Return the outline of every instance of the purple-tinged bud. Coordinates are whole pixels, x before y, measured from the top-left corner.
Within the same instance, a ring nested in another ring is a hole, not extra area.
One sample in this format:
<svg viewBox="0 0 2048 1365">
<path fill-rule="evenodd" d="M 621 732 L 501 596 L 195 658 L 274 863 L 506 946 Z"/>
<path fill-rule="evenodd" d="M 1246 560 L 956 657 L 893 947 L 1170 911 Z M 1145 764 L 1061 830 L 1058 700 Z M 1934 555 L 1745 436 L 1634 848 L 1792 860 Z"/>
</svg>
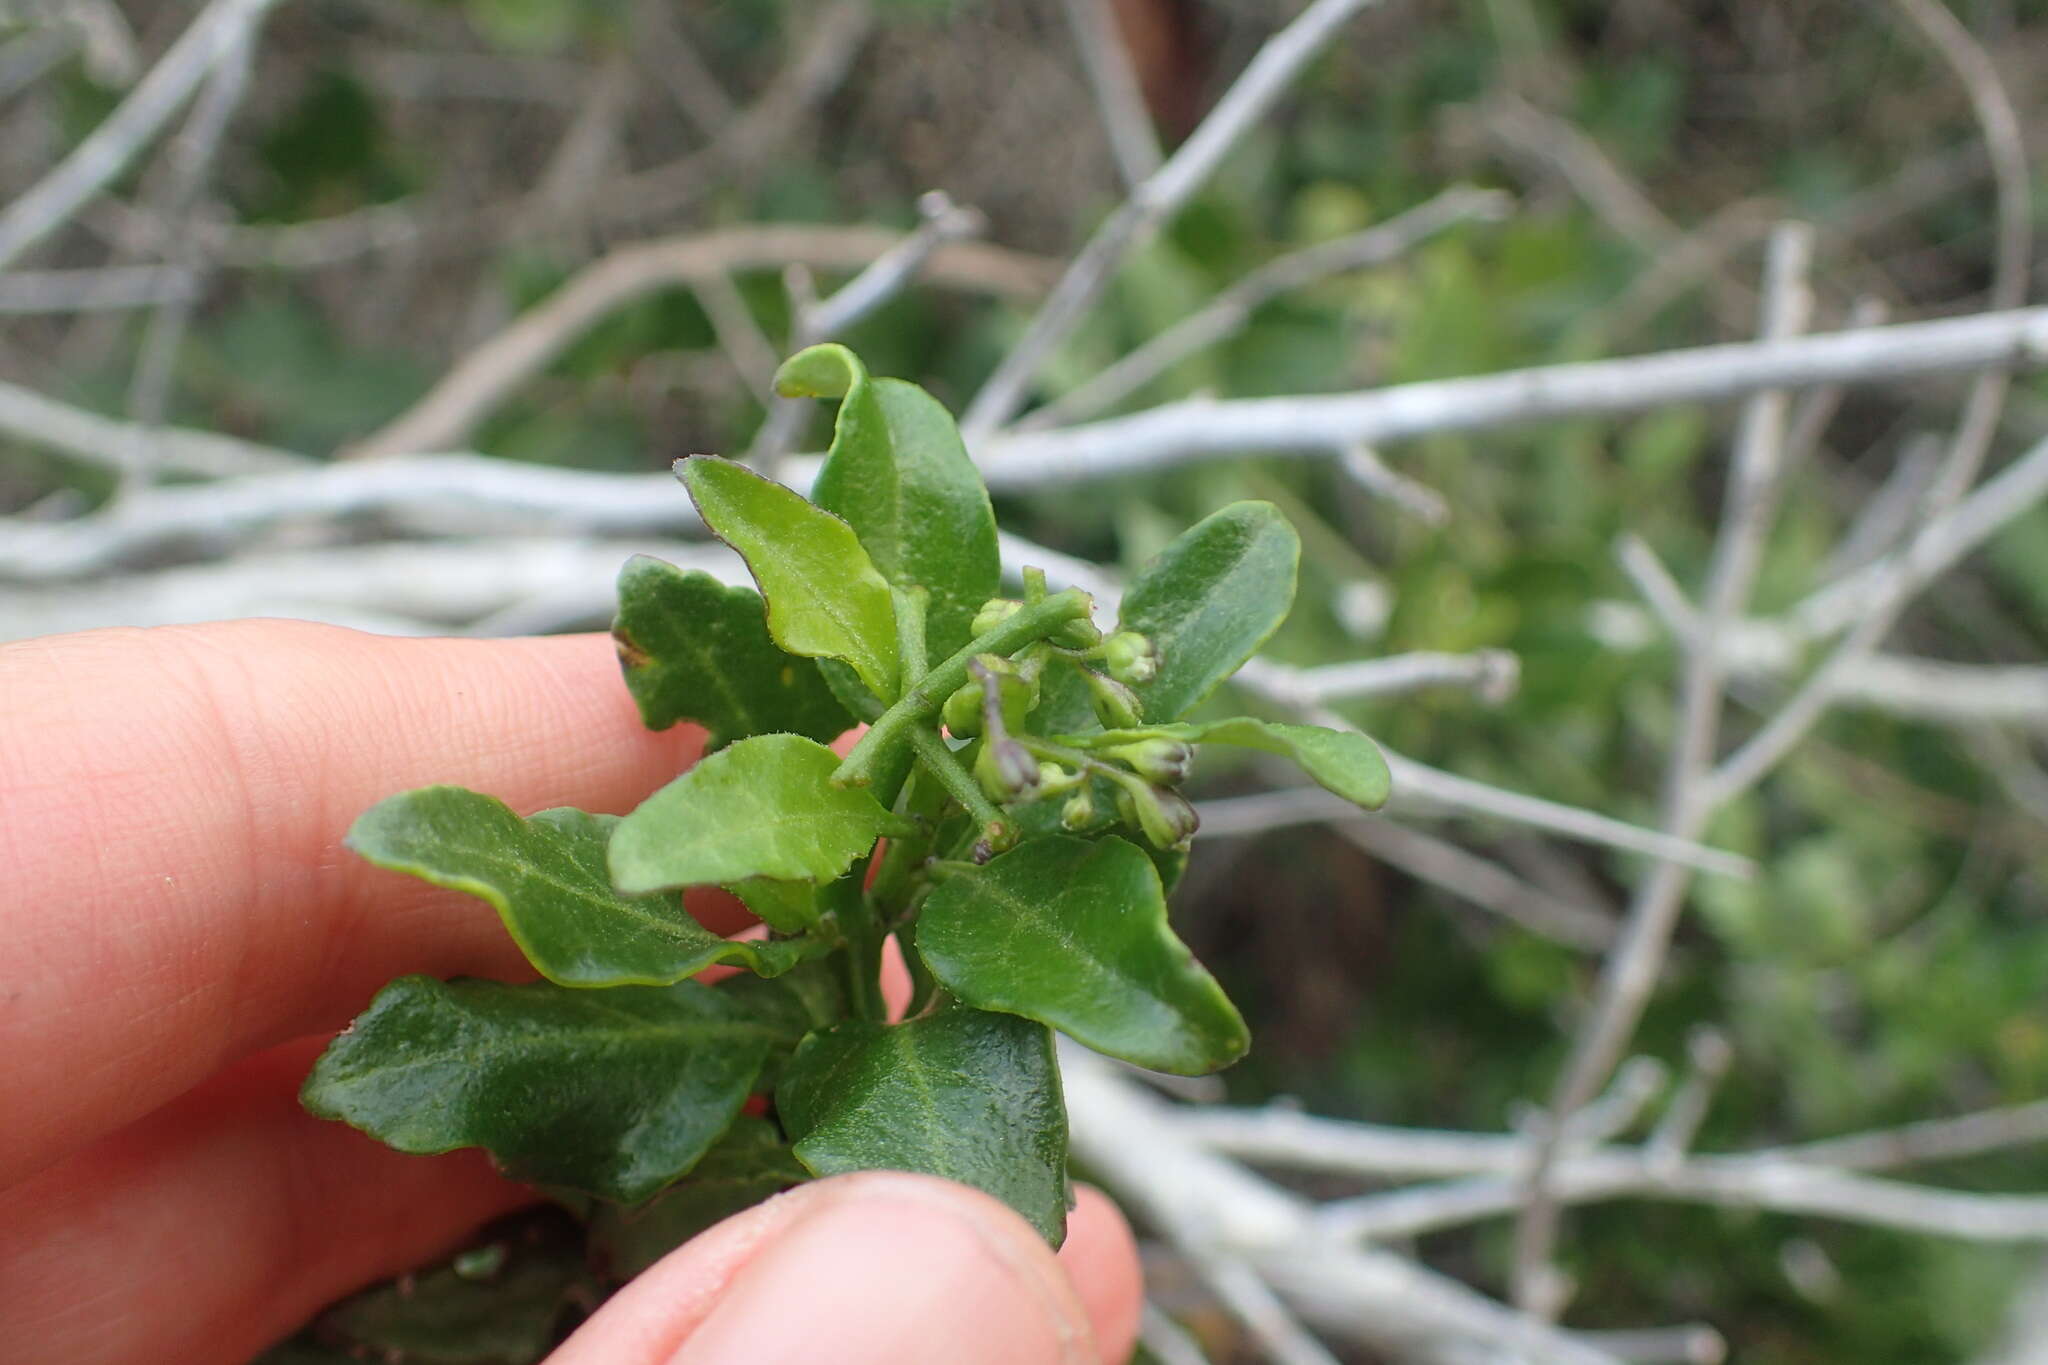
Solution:
<svg viewBox="0 0 2048 1365">
<path fill-rule="evenodd" d="M 1121 760 L 1148 781 L 1161 786 L 1174 787 L 1185 781 L 1192 769 L 1193 749 L 1186 742 L 1161 735 L 1107 748 L 1102 751 L 1105 756 Z"/>
</svg>

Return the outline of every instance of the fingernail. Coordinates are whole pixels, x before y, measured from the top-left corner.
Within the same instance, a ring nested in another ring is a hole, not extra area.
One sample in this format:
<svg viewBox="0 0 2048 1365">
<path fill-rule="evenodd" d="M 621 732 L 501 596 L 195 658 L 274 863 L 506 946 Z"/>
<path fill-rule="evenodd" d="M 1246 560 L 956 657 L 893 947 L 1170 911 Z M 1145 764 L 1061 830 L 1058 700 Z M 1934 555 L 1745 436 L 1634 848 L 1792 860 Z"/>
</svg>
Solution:
<svg viewBox="0 0 2048 1365">
<path fill-rule="evenodd" d="M 973 1361 L 981 1365 L 1082 1365 L 1095 1359 L 1085 1320 L 1050 1251 L 1019 1221 L 1011 1228 L 998 1212 L 977 1209 L 971 1197 L 911 1179 L 885 1177 L 827 1202 L 787 1228 L 729 1284 L 718 1305 L 672 1358 L 672 1365 L 897 1365 L 918 1361 Z"/>
</svg>

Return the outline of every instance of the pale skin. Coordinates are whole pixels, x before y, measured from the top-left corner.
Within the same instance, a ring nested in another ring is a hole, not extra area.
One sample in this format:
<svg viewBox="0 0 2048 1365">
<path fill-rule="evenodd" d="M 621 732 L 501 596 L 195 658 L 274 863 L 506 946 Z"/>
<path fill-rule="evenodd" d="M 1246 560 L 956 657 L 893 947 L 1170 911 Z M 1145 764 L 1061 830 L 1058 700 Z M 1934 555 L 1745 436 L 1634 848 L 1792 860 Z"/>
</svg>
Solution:
<svg viewBox="0 0 2048 1365">
<path fill-rule="evenodd" d="M 228 1365 L 245 1360 L 340 1295 L 453 1250 L 481 1222 L 534 1199 L 472 1152 L 408 1157 L 297 1108 L 296 1089 L 327 1036 L 395 975 L 530 977 L 512 941 L 483 903 L 368 867 L 340 845 L 357 813 L 396 790 L 445 781 L 496 794 L 521 812 L 559 805 L 623 813 L 695 758 L 699 735 L 641 727 L 602 636 L 506 641 L 404 641 L 291 622 L 244 623 L 57 637 L 0 647 L 0 1181 L 0 1342 L 20 1365 Z M 1141 1282 L 1130 1231 L 1106 1198 L 1084 1187 L 1057 1256 L 1017 1216 L 987 1196 L 931 1177 L 873 1172 L 816 1183 L 730 1219 L 674 1253 L 613 1298 L 550 1358 L 554 1365 L 775 1365 L 808 1361 L 1091 1365 L 1125 1360 L 1135 1335 Z M 724 931 L 742 927 L 729 905 L 692 905 Z"/>
</svg>

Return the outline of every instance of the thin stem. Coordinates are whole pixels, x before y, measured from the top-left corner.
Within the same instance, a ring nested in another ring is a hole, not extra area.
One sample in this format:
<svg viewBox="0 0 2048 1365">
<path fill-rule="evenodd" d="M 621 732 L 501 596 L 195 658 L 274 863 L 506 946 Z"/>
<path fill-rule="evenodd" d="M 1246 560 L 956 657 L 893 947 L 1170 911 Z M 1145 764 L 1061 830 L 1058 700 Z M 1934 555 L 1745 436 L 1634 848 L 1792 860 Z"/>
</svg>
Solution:
<svg viewBox="0 0 2048 1365">
<path fill-rule="evenodd" d="M 929 592 L 920 585 L 908 588 L 892 587 L 892 597 L 902 673 L 906 687 L 924 675 L 928 666 L 926 629 Z"/>
<path fill-rule="evenodd" d="M 927 771 L 940 782 L 950 796 L 969 812 L 986 837 L 1007 826 L 1001 811 L 991 802 L 956 754 L 935 731 L 918 725 L 909 731 L 910 742 Z"/>
<path fill-rule="evenodd" d="M 884 757 L 939 710 L 945 699 L 968 680 L 968 664 L 981 653 L 1008 655 L 1056 630 L 1061 624 L 1090 614 L 1091 601 L 1087 593 L 1070 588 L 1018 611 L 927 672 L 871 725 L 831 778 L 839 786 L 870 785 Z"/>
</svg>

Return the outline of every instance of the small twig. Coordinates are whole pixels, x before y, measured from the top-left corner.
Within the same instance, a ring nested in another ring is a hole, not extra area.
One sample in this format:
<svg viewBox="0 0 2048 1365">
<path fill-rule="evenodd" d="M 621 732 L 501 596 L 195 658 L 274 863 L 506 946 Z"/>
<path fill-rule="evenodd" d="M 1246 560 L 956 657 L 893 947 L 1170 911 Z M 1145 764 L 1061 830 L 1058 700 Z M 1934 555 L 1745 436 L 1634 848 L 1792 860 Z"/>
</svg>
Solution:
<svg viewBox="0 0 2048 1365">
<path fill-rule="evenodd" d="M 1190 1256 L 1196 1271 L 1228 1311 L 1244 1326 L 1267 1359 L 1278 1365 L 1340 1365 L 1336 1358 L 1301 1325 L 1262 1278 L 1242 1261 L 1212 1256 Z"/>
<path fill-rule="evenodd" d="M 1129 252 L 1150 238 L 1209 179 L 1224 157 L 1265 113 L 1343 24 L 1374 0 L 1315 0 L 1295 19 L 1267 42 L 1192 135 L 1096 230 L 1015 345 L 1007 353 L 964 412 L 960 425 L 971 443 L 1009 421 L 1025 398 L 1028 385 L 1101 295 Z"/>
<path fill-rule="evenodd" d="M 0 273 L 0 314 L 79 313 L 147 308 L 195 297 L 197 285 L 187 270 L 163 265 L 133 265 Z"/>
<path fill-rule="evenodd" d="M 1148 1298 L 1144 1304 L 1140 1327 L 1140 1342 L 1160 1365 L 1211 1365 L 1195 1337 Z"/>
<path fill-rule="evenodd" d="M 1700 789 L 1713 759 L 1726 674 L 1719 643 L 1744 611 L 1783 483 L 1782 455 L 1788 397 L 1783 390 L 1765 390 L 1746 405 L 1696 631 L 1687 644 L 1680 700 L 1679 734 L 1669 764 L 1661 824 L 1675 836 L 1698 837 L 1713 806 Z M 1563 1305 L 1549 1295 L 1559 1208 L 1548 1187 L 1570 1118 L 1600 1088 L 1632 1035 L 1655 986 L 1691 880 L 1689 869 L 1663 860 L 1654 866 L 1632 899 L 1621 938 L 1607 959 L 1594 1004 L 1576 1036 L 1551 1098 L 1551 1125 L 1537 1144 L 1528 1179 L 1527 1203 L 1516 1229 L 1515 1302 L 1548 1318 Z M 1763 340 L 1787 338 L 1803 329 L 1811 303 L 1806 281 L 1812 241 L 1810 229 L 1788 224 L 1774 235 L 1765 267 Z"/>
<path fill-rule="evenodd" d="M 1818 451 L 1826 430 L 1846 397 L 1846 386 L 1832 385 L 1806 390 L 1790 410 L 1785 441 L 1785 463 L 1796 468 L 1809 461 Z M 1845 331 L 1881 326 L 1889 314 L 1888 307 L 1882 299 L 1865 296 L 1854 303 L 1844 324 Z"/>
<path fill-rule="evenodd" d="M 979 235 L 986 227 L 986 218 L 977 210 L 956 205 L 943 192 L 931 191 L 919 198 L 920 225 L 829 297 L 816 302 L 797 301 L 788 351 L 793 353 L 841 334 L 907 287 L 934 254 L 946 244 Z M 746 458 L 748 462 L 770 474 L 793 447 L 814 407 L 806 398 L 774 398 Z"/>
<path fill-rule="evenodd" d="M 1733 1048 L 1723 1032 L 1703 1025 L 1693 1030 L 1687 1040 L 1689 1066 L 1684 1078 L 1646 1145 L 1651 1162 L 1660 1168 L 1675 1170 L 1690 1148 L 1707 1113 L 1715 1090 L 1733 1062 Z"/>
<path fill-rule="evenodd" d="M 763 224 L 622 246 L 579 272 L 547 298 L 457 363 L 413 406 L 345 453 L 362 459 L 457 447 L 498 405 L 597 322 L 620 307 L 656 290 L 741 270 L 781 266 L 796 260 L 821 268 L 863 269 L 902 246 L 909 236 L 876 229 Z M 1032 259 L 974 242 L 943 243 L 928 256 L 930 279 L 950 287 L 1030 294 L 1044 278 Z"/>
<path fill-rule="evenodd" d="M 1636 1365 L 1721 1365 L 1727 1357 L 1727 1342 L 1717 1330 L 1704 1324 L 1688 1324 L 1665 1328 L 1580 1331 L 1579 1338 Z"/>
<path fill-rule="evenodd" d="M 627 15 L 637 57 L 644 72 L 658 83 L 701 136 L 716 141 L 738 116 L 737 108 L 719 80 L 697 52 L 677 22 L 671 5 L 664 0 L 633 0 Z"/>
<path fill-rule="evenodd" d="M 1158 171 L 1164 157 L 1134 66 L 1113 12 L 1104 0 L 1064 0 L 1064 9 L 1118 168 L 1127 189 L 1134 189 Z"/>
<path fill-rule="evenodd" d="M 1682 588 L 1647 543 L 1633 532 L 1626 532 L 1617 538 L 1615 549 L 1617 561 L 1671 638 L 1682 646 L 1690 647 L 1697 629 L 1697 613 Z"/>
<path fill-rule="evenodd" d="M 774 402 L 772 378 L 778 362 L 775 349 L 764 334 L 741 293 L 724 272 L 710 272 L 695 280 L 691 287 L 714 332 L 744 384 L 765 408 Z"/>
<path fill-rule="evenodd" d="M 160 215 L 169 224 L 188 224 L 198 215 L 207 178 L 229 124 L 247 92 L 255 44 L 252 30 L 245 27 L 216 65 L 170 149 L 168 178 Z M 189 244 L 192 234 L 186 231 L 176 264 L 190 285 L 179 297 L 166 300 L 152 315 L 128 389 L 128 412 L 137 425 L 152 429 L 164 421 L 177 357 L 207 272 L 203 255 Z M 121 496 L 128 497 L 154 479 L 163 461 L 155 442 L 146 439 L 131 447 Z"/>
<path fill-rule="evenodd" d="M 1362 491 L 1390 502 L 1429 526 L 1442 526 L 1448 522 L 1451 512 L 1448 500 L 1439 492 L 1394 470 L 1369 446 L 1359 445 L 1347 451 L 1340 457 L 1339 466 L 1352 483 Z"/>
<path fill-rule="evenodd" d="M 69 221 L 84 204 L 127 168 L 137 154 L 152 141 L 219 62 L 228 55 L 277 0 L 212 0 L 129 95 L 56 167 L 36 185 L 0 209 L 0 271 Z"/>
<path fill-rule="evenodd" d="M 1500 649 L 1483 649 L 1468 653 L 1419 651 L 1371 659 L 1300 668 L 1269 663 L 1259 674 L 1264 695 L 1296 705 L 1316 705 L 1342 701 L 1398 696 L 1436 687 L 1470 688 L 1483 702 L 1497 706 L 1512 697 L 1519 683 L 1520 661 L 1513 652 Z"/>
<path fill-rule="evenodd" d="M 1817 574 L 1823 583 L 1830 583 L 1869 565 L 1904 538 L 1918 509 L 1923 505 L 1943 460 L 1944 443 L 1938 436 L 1923 433 L 1908 437 L 1900 447 L 1891 472 L 1875 492 L 1863 500 L 1854 519 L 1821 566 Z"/>
<path fill-rule="evenodd" d="M 1035 410 L 1015 424 L 1015 430 L 1031 430 L 1086 419 L 1112 407 L 1190 355 L 1214 344 L 1240 328 L 1269 300 L 1335 274 L 1384 264 L 1404 255 L 1425 240 L 1462 222 L 1503 220 L 1514 202 L 1505 192 L 1458 185 L 1393 219 L 1347 236 L 1292 252 L 1253 270 L 1194 313 L 1160 333 L 1084 383 Z"/>
</svg>

